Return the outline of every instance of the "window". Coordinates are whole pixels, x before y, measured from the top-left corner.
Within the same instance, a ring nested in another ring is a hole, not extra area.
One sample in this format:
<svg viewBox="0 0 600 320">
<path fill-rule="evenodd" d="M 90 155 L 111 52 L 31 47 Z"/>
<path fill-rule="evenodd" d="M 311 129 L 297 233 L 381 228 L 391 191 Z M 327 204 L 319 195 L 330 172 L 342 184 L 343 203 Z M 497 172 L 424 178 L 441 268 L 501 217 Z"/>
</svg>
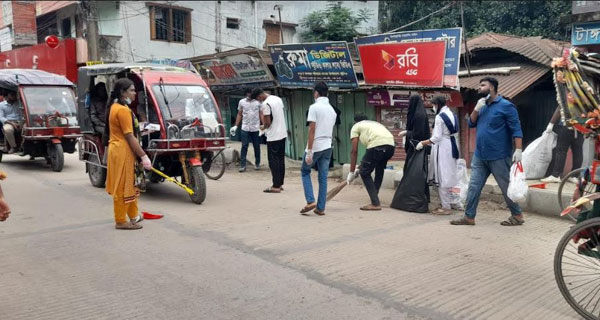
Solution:
<svg viewBox="0 0 600 320">
<path fill-rule="evenodd" d="M 147 3 L 150 14 L 151 40 L 158 40 L 172 42 L 184 43 L 191 42 L 191 9 L 180 7 L 163 5 L 161 4 Z"/>
<path fill-rule="evenodd" d="M 239 29 L 240 24 L 240 20 L 236 18 L 227 18 L 226 23 L 226 27 L 229 29 Z"/>
<path fill-rule="evenodd" d="M 65 38 L 71 38 L 71 19 L 69 18 L 67 18 L 62 20 L 62 37 Z"/>
</svg>

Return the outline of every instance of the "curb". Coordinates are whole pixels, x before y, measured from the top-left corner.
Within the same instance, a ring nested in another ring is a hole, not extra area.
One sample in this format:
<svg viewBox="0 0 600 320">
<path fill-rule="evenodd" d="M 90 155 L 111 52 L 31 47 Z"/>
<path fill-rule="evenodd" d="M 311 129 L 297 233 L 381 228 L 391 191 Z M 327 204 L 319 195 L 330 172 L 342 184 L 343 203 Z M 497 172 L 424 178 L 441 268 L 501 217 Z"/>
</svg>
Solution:
<svg viewBox="0 0 600 320">
<path fill-rule="evenodd" d="M 534 213 L 547 216 L 559 217 L 561 211 L 558 201 L 557 193 L 554 191 L 532 188 L 528 190 L 527 200 L 523 203 L 519 203 L 524 211 L 530 213 Z M 486 183 L 483 189 L 481 197 L 483 199 L 499 203 L 505 205 L 504 198 L 498 185 L 494 184 Z M 384 175 L 382 186 L 382 188 L 395 189 L 402 178 L 403 174 L 403 170 L 386 169 Z M 348 174 L 350 166 L 349 164 L 344 164 L 342 170 L 342 177 L 344 177 Z M 353 184 L 362 184 L 362 179 L 355 179 Z M 568 200 L 569 196 L 565 194 L 564 198 Z"/>
</svg>

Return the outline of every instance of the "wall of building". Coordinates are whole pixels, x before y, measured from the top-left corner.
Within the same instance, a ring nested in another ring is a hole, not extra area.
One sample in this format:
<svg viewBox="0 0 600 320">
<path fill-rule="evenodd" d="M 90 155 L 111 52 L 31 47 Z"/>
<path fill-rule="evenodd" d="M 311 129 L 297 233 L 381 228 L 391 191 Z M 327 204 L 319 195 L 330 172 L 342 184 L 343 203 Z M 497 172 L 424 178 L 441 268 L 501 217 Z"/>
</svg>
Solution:
<svg viewBox="0 0 600 320">
<path fill-rule="evenodd" d="M 118 11 L 113 1 L 98 4 L 99 26 L 100 35 L 112 37 L 110 43 L 114 47 L 111 54 L 118 52 L 117 60 L 122 61 L 161 59 L 168 58 L 177 59 L 190 57 L 248 46 L 263 47 L 266 37 L 266 31 L 263 25 L 265 20 L 279 22 L 278 12 L 272 8 L 277 4 L 282 5 L 281 14 L 284 25 L 284 42 L 289 43 L 300 42 L 299 34 L 301 27 L 291 28 L 285 24 L 299 24 L 302 19 L 312 11 L 325 9 L 328 1 L 301 1 L 291 2 L 269 1 L 220 1 L 220 5 L 217 1 L 175 1 L 173 5 L 191 9 L 192 41 L 188 43 L 175 43 L 150 39 L 150 11 L 145 2 L 120 1 Z M 359 27 L 360 32 L 369 33 L 377 31 L 378 1 L 351 1 L 343 4 L 356 12 L 360 9 L 368 9 L 373 13 L 369 22 Z M 239 29 L 227 29 L 227 18 L 239 19 Z"/>
</svg>

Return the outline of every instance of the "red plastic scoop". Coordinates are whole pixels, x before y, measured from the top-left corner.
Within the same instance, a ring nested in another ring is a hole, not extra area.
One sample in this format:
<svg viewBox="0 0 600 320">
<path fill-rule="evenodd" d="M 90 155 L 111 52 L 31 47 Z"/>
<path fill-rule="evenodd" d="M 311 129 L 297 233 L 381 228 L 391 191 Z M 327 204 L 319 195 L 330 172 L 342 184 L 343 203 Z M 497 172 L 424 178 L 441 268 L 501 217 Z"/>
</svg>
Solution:
<svg viewBox="0 0 600 320">
<path fill-rule="evenodd" d="M 161 214 L 154 214 L 146 212 L 142 212 L 144 220 L 145 219 L 159 219 L 163 218 L 163 215 Z"/>
</svg>

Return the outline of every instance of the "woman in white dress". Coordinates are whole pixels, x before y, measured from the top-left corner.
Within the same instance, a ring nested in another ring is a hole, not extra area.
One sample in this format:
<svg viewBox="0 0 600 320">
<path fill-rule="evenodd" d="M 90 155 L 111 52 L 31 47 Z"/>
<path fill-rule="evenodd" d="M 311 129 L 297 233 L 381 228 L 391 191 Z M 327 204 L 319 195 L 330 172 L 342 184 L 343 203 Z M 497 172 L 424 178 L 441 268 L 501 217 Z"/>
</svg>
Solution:
<svg viewBox="0 0 600 320">
<path fill-rule="evenodd" d="M 461 210 L 462 206 L 458 197 L 452 190 L 458 184 L 456 160 L 459 158 L 458 146 L 456 142 L 458 131 L 458 119 L 446 104 L 446 99 L 442 96 L 436 96 L 431 101 L 437 113 L 431 138 L 427 140 L 422 140 L 415 149 L 419 150 L 428 145 L 432 145 L 431 157 L 428 178 L 431 183 L 437 186 L 441 202 L 441 207 L 433 212 L 433 214 L 443 215 L 452 214 L 452 209 Z"/>
</svg>

